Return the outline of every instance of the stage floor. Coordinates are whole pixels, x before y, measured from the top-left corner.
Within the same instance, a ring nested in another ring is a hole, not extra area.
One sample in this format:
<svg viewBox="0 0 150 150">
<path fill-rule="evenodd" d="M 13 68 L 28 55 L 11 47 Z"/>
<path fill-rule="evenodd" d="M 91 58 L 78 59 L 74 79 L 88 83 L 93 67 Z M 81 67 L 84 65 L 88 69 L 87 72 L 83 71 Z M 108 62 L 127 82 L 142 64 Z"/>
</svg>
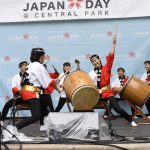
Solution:
<svg viewBox="0 0 150 150">
<path fill-rule="evenodd" d="M 114 120 L 112 120 L 112 125 L 113 133 L 119 136 L 115 136 L 112 141 L 110 141 L 108 142 L 114 144 L 119 143 L 138 143 L 142 142 L 146 143 L 150 143 L 150 125 L 147 121 L 140 117 L 139 117 L 136 119 L 134 119 L 136 123 L 146 123 L 144 124 L 138 124 L 138 127 L 131 127 L 128 122 L 124 119 L 120 117 L 118 117 Z M 46 132 L 40 132 L 40 126 L 39 122 L 37 122 L 33 124 L 26 127 L 19 131 L 30 137 L 33 137 L 35 143 L 49 143 Z M 73 143 L 78 143 L 78 141 L 73 141 Z M 106 119 L 105 120 L 108 124 L 108 120 Z M 105 141 L 102 141 L 102 143 L 105 142 Z M 123 137 L 118 137 L 121 136 Z M 85 143 L 87 142 L 82 142 Z M 96 141 L 95 143 L 97 143 Z M 107 142 L 109 141 L 106 141 Z"/>
<path fill-rule="evenodd" d="M 41 132 L 39 131 L 40 127 L 39 122 L 37 122 L 21 130 L 21 132 L 25 134 L 30 137 L 33 137 L 34 141 L 32 142 L 24 143 L 23 142 L 21 146 L 18 142 L 7 142 L 5 143 L 8 148 L 12 150 L 16 150 L 20 148 L 21 149 L 20 145 L 21 147 L 22 145 L 22 150 L 119 150 L 117 149 L 124 150 L 149 150 L 150 148 L 150 124 L 147 124 L 147 123 L 144 119 L 140 117 L 136 119 L 135 118 L 135 122 L 140 123 L 146 123 L 146 124 L 140 124 L 139 123 L 138 127 L 134 127 L 134 128 L 129 125 L 126 120 L 120 117 L 118 117 L 114 120 L 112 120 L 112 127 L 113 131 L 117 136 L 116 136 L 110 141 L 87 142 L 80 141 L 52 142 L 48 140 L 46 132 Z M 108 123 L 108 120 L 105 121 Z"/>
<path fill-rule="evenodd" d="M 139 117 L 136 119 L 134 119 L 136 123 L 140 123 L 138 125 L 138 127 L 131 127 L 129 123 L 124 119 L 120 117 L 118 117 L 114 120 L 112 120 L 112 125 L 113 133 L 116 135 L 122 136 L 127 138 L 128 139 L 134 139 L 136 143 L 136 139 L 139 140 L 150 141 L 150 125 L 147 121 L 140 117 Z M 39 122 L 37 122 L 20 130 L 20 132 L 22 132 L 28 136 L 30 137 L 34 137 L 35 141 L 39 142 L 45 140 L 46 137 L 47 139 L 47 135 L 46 132 L 40 132 L 40 126 Z M 106 119 L 105 120 L 108 124 L 108 120 Z M 143 123 L 145 124 L 140 124 Z"/>
</svg>

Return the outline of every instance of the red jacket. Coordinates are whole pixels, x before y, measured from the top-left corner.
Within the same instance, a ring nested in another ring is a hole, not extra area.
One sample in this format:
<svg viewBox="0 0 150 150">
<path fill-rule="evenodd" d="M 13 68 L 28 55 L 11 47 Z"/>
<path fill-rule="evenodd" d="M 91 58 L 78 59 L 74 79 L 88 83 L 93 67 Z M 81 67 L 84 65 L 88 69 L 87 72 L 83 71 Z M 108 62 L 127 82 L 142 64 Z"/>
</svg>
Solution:
<svg viewBox="0 0 150 150">
<path fill-rule="evenodd" d="M 110 85 L 111 71 L 114 59 L 114 54 L 109 54 L 106 58 L 106 63 L 102 68 L 101 75 L 100 84 L 100 88 L 104 87 L 108 85 Z M 114 95 L 112 90 L 110 88 L 109 90 L 103 91 L 102 94 L 102 98 L 106 98 L 110 97 Z"/>
</svg>

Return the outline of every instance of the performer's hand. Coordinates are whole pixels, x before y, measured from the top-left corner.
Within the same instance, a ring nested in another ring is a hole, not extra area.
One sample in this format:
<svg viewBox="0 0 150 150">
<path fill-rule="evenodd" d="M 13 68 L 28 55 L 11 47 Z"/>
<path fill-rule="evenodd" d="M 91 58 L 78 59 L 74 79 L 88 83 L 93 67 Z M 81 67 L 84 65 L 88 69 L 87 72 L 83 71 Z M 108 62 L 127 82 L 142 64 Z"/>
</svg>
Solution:
<svg viewBox="0 0 150 150">
<path fill-rule="evenodd" d="M 113 38 L 113 44 L 116 45 L 116 32 Z"/>
<path fill-rule="evenodd" d="M 113 54 L 115 53 L 116 43 L 116 34 L 115 32 L 113 39 L 113 45 L 110 53 Z"/>
<path fill-rule="evenodd" d="M 59 87 L 57 87 L 56 89 L 60 94 L 63 90 L 63 88 Z"/>
<path fill-rule="evenodd" d="M 122 86 L 118 88 L 118 92 L 120 93 L 123 87 Z"/>
<path fill-rule="evenodd" d="M 59 79 L 55 79 L 54 81 L 55 83 L 59 83 L 61 81 Z"/>
</svg>

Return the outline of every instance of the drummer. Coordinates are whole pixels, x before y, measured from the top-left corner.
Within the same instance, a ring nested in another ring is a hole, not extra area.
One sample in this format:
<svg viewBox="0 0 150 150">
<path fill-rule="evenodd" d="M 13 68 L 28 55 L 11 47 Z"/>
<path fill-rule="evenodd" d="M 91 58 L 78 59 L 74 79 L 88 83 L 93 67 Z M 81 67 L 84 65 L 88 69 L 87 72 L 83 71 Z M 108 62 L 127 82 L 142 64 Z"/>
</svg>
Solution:
<svg viewBox="0 0 150 150">
<path fill-rule="evenodd" d="M 106 58 L 106 63 L 103 67 L 101 60 L 99 56 L 97 55 L 96 54 L 91 56 L 90 60 L 94 68 L 89 74 L 91 78 L 95 83 L 97 86 L 99 90 L 100 96 L 100 100 L 107 101 L 109 101 L 110 107 L 111 107 L 118 113 L 122 116 L 129 122 L 132 127 L 136 127 L 137 125 L 132 119 L 127 112 L 122 109 L 119 105 L 117 101 L 114 97 L 113 91 L 111 89 L 110 85 L 111 69 L 113 64 L 115 51 L 116 43 L 116 35 L 115 33 L 113 40 L 113 45 L 111 51 L 107 57 Z"/>
<path fill-rule="evenodd" d="M 130 78 L 125 75 L 125 69 L 121 67 L 117 69 L 118 76 L 112 83 L 112 90 L 114 94 L 114 96 L 118 101 L 123 100 L 120 96 L 120 91 L 121 91 L 123 87 L 126 83 L 128 80 Z M 135 112 L 135 111 L 131 106 L 131 111 L 133 116 Z M 134 117 L 137 118 L 137 117 L 138 116 Z"/>
<path fill-rule="evenodd" d="M 145 67 L 146 71 L 143 75 L 141 79 L 142 80 L 150 86 L 150 60 L 148 60 L 144 62 Z M 150 118 L 150 97 L 145 104 L 149 114 L 147 115 L 149 115 L 148 118 Z"/>
<path fill-rule="evenodd" d="M 70 69 L 71 65 L 69 62 L 65 62 L 63 65 L 63 73 L 60 74 L 58 80 L 60 88 L 64 87 L 63 86 L 64 81 L 65 77 L 69 74 L 69 71 L 66 75 L 65 73 Z M 57 107 L 56 106 L 55 112 L 59 112 L 63 107 L 66 102 L 66 94 L 64 90 L 61 90 L 59 101 Z"/>
</svg>

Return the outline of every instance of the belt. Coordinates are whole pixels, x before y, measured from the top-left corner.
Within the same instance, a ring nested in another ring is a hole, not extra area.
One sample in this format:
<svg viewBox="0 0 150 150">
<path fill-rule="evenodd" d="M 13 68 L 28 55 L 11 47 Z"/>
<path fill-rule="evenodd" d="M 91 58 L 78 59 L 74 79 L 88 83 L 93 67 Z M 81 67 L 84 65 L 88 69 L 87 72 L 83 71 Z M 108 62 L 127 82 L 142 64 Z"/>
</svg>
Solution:
<svg viewBox="0 0 150 150">
<path fill-rule="evenodd" d="M 102 92 L 107 90 L 111 89 L 110 85 L 108 85 L 103 87 L 99 89 L 98 88 L 99 94 L 102 94 Z"/>
<path fill-rule="evenodd" d="M 21 90 L 25 90 L 28 91 L 41 93 L 42 90 L 38 87 L 33 86 L 29 85 L 26 85 L 22 87 L 21 86 Z"/>
</svg>

